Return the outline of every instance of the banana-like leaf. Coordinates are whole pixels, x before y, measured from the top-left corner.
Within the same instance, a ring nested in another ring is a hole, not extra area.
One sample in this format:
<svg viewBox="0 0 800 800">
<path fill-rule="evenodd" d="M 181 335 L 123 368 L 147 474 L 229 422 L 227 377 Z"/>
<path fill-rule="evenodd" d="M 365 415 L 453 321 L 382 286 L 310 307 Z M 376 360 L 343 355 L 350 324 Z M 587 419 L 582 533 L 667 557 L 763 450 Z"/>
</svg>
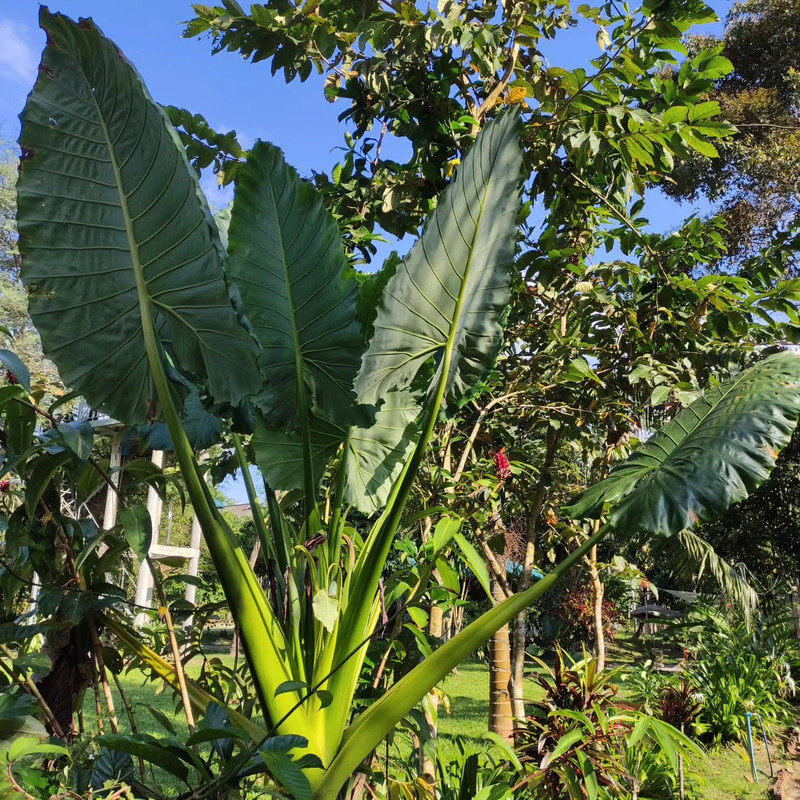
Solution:
<svg viewBox="0 0 800 800">
<path fill-rule="evenodd" d="M 605 504 L 613 504 L 609 520 L 617 530 L 633 532 L 640 528 L 654 533 L 674 534 L 719 516 L 732 504 L 743 499 L 765 479 L 774 465 L 777 454 L 788 442 L 800 412 L 800 355 L 790 350 L 767 357 L 729 382 L 709 390 L 655 434 L 604 480 L 584 492 L 565 511 L 574 518 L 593 517 L 601 513 Z"/>
<path fill-rule="evenodd" d="M 150 318 L 168 358 L 191 380 L 204 384 L 217 402 L 234 404 L 259 390 L 262 380 L 255 367 L 258 349 L 238 320 L 225 285 L 217 230 L 179 140 L 163 111 L 152 100 L 134 68 L 90 20 L 74 21 L 41 7 L 40 24 L 48 34 L 38 78 L 21 117 L 21 174 L 18 182 L 20 250 L 23 258 L 22 277 L 28 289 L 31 315 L 40 332 L 45 352 L 54 360 L 65 383 L 83 394 L 90 404 L 129 424 L 144 423 L 151 414 L 155 392 L 145 352 L 142 318 Z M 176 394 L 185 395 L 185 386 L 175 386 Z"/>
<path fill-rule="evenodd" d="M 516 222 L 520 204 L 522 153 L 520 139 L 521 122 L 517 115 L 505 114 L 485 127 L 459 169 L 451 186 L 444 192 L 420 239 L 389 280 L 374 325 L 374 332 L 355 385 L 361 403 L 378 404 L 390 391 L 408 388 L 424 363 L 434 358 L 438 367 L 430 390 L 433 397 L 444 379 L 446 403 L 457 403 L 481 377 L 492 362 L 502 339 L 501 315 L 509 302 Z"/>
<path fill-rule="evenodd" d="M 320 196 L 285 161 L 279 149 L 268 143 L 258 141 L 240 173 L 228 231 L 229 271 L 239 290 L 247 317 L 264 352 L 260 365 L 267 383 L 254 402 L 263 410 L 267 423 L 276 428 L 297 429 L 307 424 L 299 416 L 302 409 L 312 410 L 318 417 L 344 427 L 367 419 L 357 412 L 353 384 L 364 346 L 356 315 L 356 278 L 347 265 L 337 224 L 324 208 Z"/>
</svg>

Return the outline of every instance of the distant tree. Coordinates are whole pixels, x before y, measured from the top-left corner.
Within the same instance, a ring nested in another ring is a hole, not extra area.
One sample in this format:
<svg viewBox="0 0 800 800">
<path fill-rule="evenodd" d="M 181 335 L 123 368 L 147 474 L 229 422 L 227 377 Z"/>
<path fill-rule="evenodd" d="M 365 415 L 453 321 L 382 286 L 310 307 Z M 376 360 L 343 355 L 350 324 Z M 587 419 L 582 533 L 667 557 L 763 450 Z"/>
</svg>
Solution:
<svg viewBox="0 0 800 800">
<path fill-rule="evenodd" d="M 15 191 L 18 160 L 15 153 L 15 149 L 6 141 L 0 138 L 0 268 L 4 272 L 12 272 L 16 277 L 19 267 L 19 255 L 16 244 L 16 204 Z"/>
<path fill-rule="evenodd" d="M 43 380 L 45 384 L 59 386 L 60 380 L 55 366 L 44 356 L 39 335 L 28 316 L 27 305 L 27 294 L 19 278 L 21 260 L 17 245 L 16 216 L 16 182 L 18 167 L 18 159 L 15 148 L 7 141 L 0 138 L 0 326 L 6 327 L 7 333 L 0 328 L 0 346 L 7 346 L 10 342 L 2 340 L 13 339 L 13 349 L 27 365 L 34 376 Z"/>
<path fill-rule="evenodd" d="M 769 243 L 775 231 L 789 226 L 800 209 L 800 74 L 800 0 L 740 0 L 731 8 L 721 37 L 702 36 L 691 39 L 690 50 L 698 51 L 720 45 L 722 55 L 732 62 L 734 71 L 718 80 L 708 97 L 720 103 L 723 115 L 739 129 L 735 136 L 719 144 L 719 158 L 709 160 L 694 155 L 679 162 L 664 189 L 670 196 L 687 199 L 704 197 L 712 202 L 714 211 L 723 215 L 727 223 L 725 238 L 729 253 L 721 264 L 733 268 Z"/>
</svg>

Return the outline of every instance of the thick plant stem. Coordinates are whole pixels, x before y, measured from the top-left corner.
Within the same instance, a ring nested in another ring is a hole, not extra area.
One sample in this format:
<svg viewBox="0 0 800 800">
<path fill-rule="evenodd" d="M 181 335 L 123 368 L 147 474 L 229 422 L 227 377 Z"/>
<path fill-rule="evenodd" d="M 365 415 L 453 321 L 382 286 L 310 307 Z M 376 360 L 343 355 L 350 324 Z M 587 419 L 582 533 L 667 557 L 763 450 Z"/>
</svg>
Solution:
<svg viewBox="0 0 800 800">
<path fill-rule="evenodd" d="M 281 718 L 298 700 L 297 692 L 275 693 L 280 685 L 296 678 L 296 670 L 279 655 L 287 650 L 283 631 L 258 582 L 246 555 L 217 510 L 209 490 L 201 476 L 192 450 L 175 407 L 162 360 L 161 348 L 156 336 L 150 300 L 137 250 L 134 254 L 134 271 L 136 276 L 143 335 L 149 365 L 187 491 L 221 581 L 227 599 L 240 619 L 242 640 L 249 660 L 257 693 L 266 716 L 273 719 Z M 292 721 L 292 732 L 305 736 L 311 741 L 314 737 L 305 713 L 301 711 Z M 256 653 L 266 653 L 269 657 L 255 658 Z M 126 227 L 131 224 L 126 214 Z M 131 232 L 130 241 L 136 242 Z"/>
<path fill-rule="evenodd" d="M 245 486 L 247 496 L 257 534 L 265 559 L 269 559 L 273 552 L 264 520 L 264 514 L 259 502 L 242 443 L 238 434 L 232 433 L 232 438 Z"/>
<path fill-rule="evenodd" d="M 438 714 L 440 694 L 435 687 L 428 692 L 427 699 L 428 708 L 423 708 L 423 713 L 428 729 L 428 734 L 432 747 L 438 747 Z M 420 777 L 427 783 L 432 786 L 436 783 L 436 764 L 429 752 L 428 748 L 420 748 Z M 443 612 L 440 605 L 436 604 L 430 607 L 429 634 L 437 640 L 441 640 L 443 632 Z"/>
<path fill-rule="evenodd" d="M 510 744 L 513 740 L 513 724 L 510 686 L 511 680 L 511 660 L 509 630 L 509 624 L 504 624 L 491 637 L 489 647 L 490 684 L 489 699 L 489 730 Z M 491 583 L 493 600 L 499 604 L 505 599 L 505 594 L 496 579 L 492 576 Z"/>
<path fill-rule="evenodd" d="M 611 531 L 611 524 L 606 524 L 543 578 L 525 592 L 514 595 L 482 615 L 459 634 L 447 642 L 400 680 L 380 699 L 358 717 L 345 733 L 342 746 L 314 790 L 314 800 L 335 800 L 340 789 L 363 760 L 417 703 L 427 692 L 447 675 L 500 627 L 542 596 Z"/>
</svg>

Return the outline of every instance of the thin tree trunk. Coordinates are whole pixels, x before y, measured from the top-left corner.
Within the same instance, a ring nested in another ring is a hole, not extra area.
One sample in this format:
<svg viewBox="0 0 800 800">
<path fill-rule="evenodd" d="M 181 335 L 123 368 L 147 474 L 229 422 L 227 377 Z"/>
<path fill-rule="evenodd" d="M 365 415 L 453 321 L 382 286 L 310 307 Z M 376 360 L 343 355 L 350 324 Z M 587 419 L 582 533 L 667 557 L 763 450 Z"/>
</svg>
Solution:
<svg viewBox="0 0 800 800">
<path fill-rule="evenodd" d="M 439 694 L 435 686 L 427 695 L 427 707 L 423 705 L 423 711 L 428 728 L 429 737 L 435 744 L 438 737 L 438 720 Z M 436 764 L 429 754 L 435 752 L 435 748 L 430 746 L 428 750 L 420 746 L 419 773 L 421 778 L 431 786 L 435 785 L 436 777 Z M 440 605 L 434 605 L 430 607 L 429 633 L 434 637 L 441 640 L 443 631 L 443 613 Z"/>
<path fill-rule="evenodd" d="M 593 606 L 593 618 L 595 633 L 597 661 L 597 672 L 601 673 L 605 669 L 606 650 L 603 626 L 603 616 L 602 609 L 604 594 L 604 588 L 597 565 L 597 548 L 593 546 L 588 557 L 589 574 L 592 582 Z M 599 527 L 599 521 L 595 526 L 595 532 Z"/>
<path fill-rule="evenodd" d="M 527 642 L 527 612 L 522 612 L 513 619 L 513 638 L 511 676 L 512 708 L 514 718 L 519 720 L 524 719 L 526 714 L 524 695 L 524 673 Z"/>
<path fill-rule="evenodd" d="M 96 672 L 103 690 L 107 708 L 111 730 L 113 734 L 119 734 L 119 729 L 115 706 L 106 671 L 102 649 L 102 644 L 94 622 L 91 618 L 89 621 L 89 627 L 94 646 L 94 652 L 96 664 Z"/>
<path fill-rule="evenodd" d="M 554 461 L 561 429 L 550 428 L 547 439 L 546 449 L 532 503 L 529 511 L 526 532 L 526 548 L 522 573 L 517 591 L 522 592 L 528 589 L 532 582 L 532 571 L 534 566 L 539 517 L 546 498 L 550 470 Z M 527 640 L 527 612 L 522 612 L 514 618 L 513 627 L 512 670 L 511 680 L 513 713 L 515 718 L 523 720 L 526 715 L 524 696 L 524 674 Z"/>
<path fill-rule="evenodd" d="M 513 743 L 513 725 L 511 695 L 511 661 L 509 628 L 506 624 L 492 636 L 489 647 L 490 683 L 489 730 L 497 734 L 508 743 Z M 496 579 L 492 575 L 492 594 L 496 604 L 505 600 L 505 593 Z"/>
</svg>

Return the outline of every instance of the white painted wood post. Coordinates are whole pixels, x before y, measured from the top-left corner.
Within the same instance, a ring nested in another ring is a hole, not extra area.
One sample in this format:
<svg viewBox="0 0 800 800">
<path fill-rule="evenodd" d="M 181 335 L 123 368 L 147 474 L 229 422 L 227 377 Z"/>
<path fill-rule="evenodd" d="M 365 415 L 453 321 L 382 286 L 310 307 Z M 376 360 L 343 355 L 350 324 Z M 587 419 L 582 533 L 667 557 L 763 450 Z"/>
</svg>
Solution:
<svg viewBox="0 0 800 800">
<path fill-rule="evenodd" d="M 103 528 L 108 531 L 115 526 L 117 521 L 118 507 L 118 491 L 116 491 L 110 485 L 106 489 L 105 509 L 103 516 Z M 120 483 L 120 476 L 119 469 L 121 465 L 121 438 L 117 435 L 112 442 L 109 467 L 109 472 L 110 480 L 114 487 L 118 490 Z"/>
<path fill-rule="evenodd" d="M 152 576 L 147 565 L 143 562 L 139 568 L 135 601 L 138 606 L 151 606 L 153 590 Z M 148 490 L 147 509 L 151 520 L 152 532 L 151 553 L 158 542 L 158 538 L 163 502 L 155 489 L 151 486 Z M 151 462 L 163 470 L 165 459 L 165 451 L 153 451 Z M 137 627 L 146 624 L 148 618 L 146 614 L 142 612 L 134 619 Z"/>
</svg>

